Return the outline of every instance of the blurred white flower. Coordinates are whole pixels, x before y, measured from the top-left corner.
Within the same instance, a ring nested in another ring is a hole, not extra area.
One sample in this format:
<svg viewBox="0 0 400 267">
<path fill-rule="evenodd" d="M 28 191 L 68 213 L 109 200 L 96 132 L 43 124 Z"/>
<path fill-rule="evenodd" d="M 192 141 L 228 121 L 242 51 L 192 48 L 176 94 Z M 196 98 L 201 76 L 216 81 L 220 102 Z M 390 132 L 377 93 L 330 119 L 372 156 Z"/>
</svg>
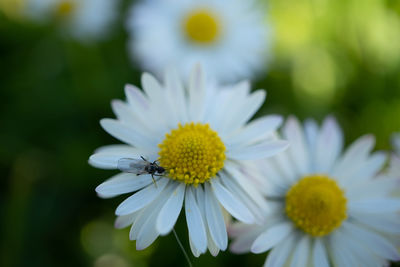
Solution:
<svg viewBox="0 0 400 267">
<path fill-rule="evenodd" d="M 141 64 L 143 68 L 156 74 L 160 77 L 168 66 L 176 66 L 184 79 L 188 78 L 193 65 L 199 62 L 216 77 L 213 77 L 221 82 L 234 82 L 246 78 L 253 77 L 266 67 L 270 37 L 269 29 L 264 16 L 265 10 L 256 5 L 256 1 L 250 0 L 154 0 L 150 1 L 142 1 L 132 6 L 127 23 L 127 27 L 130 34 L 129 49 L 135 62 Z"/>
<path fill-rule="evenodd" d="M 172 230 L 184 203 L 192 253 L 196 256 L 206 252 L 207 246 L 213 256 L 227 247 L 227 235 L 221 205 L 235 218 L 246 223 L 262 222 L 262 215 L 268 208 L 262 196 L 252 184 L 248 182 L 254 176 L 244 161 L 269 157 L 285 149 L 288 143 L 276 138 L 275 131 L 282 121 L 281 116 L 265 116 L 246 124 L 264 102 L 265 93 L 262 89 L 251 94 L 249 82 L 242 82 L 234 86 L 219 88 L 206 83 L 200 68 L 196 68 L 192 73 L 188 88 L 183 86 L 175 72 L 171 71 L 165 76 L 165 84 L 161 85 L 154 77 L 148 74 L 143 74 L 142 81 L 144 92 L 131 85 L 126 86 L 127 103 L 120 101 L 112 101 L 112 107 L 118 119 L 103 119 L 100 124 L 108 133 L 127 144 L 106 146 L 99 149 L 91 156 L 89 161 L 93 166 L 106 169 L 119 169 L 123 171 L 132 167 L 129 162 L 144 163 L 142 156 L 150 162 L 155 161 L 167 171 L 155 172 L 157 180 L 154 184 L 147 168 L 140 177 L 130 172 L 118 174 L 97 187 L 96 190 L 100 197 L 113 197 L 118 195 L 138 191 L 120 204 L 116 211 L 116 227 L 120 228 L 132 225 L 129 238 L 136 241 L 136 249 L 145 249 L 160 235 L 168 234 Z M 133 172 L 140 172 L 144 170 L 139 168 Z"/>
<path fill-rule="evenodd" d="M 327 118 L 320 129 L 314 121 L 307 121 L 303 128 L 295 118 L 289 118 L 282 130 L 283 135 L 291 144 L 289 149 L 270 160 L 265 160 L 261 165 L 265 176 L 257 181 L 258 188 L 263 189 L 266 197 L 274 208 L 268 216 L 264 225 L 260 226 L 236 223 L 228 231 L 235 239 L 231 246 L 233 252 L 241 253 L 249 251 L 259 253 L 271 250 L 266 260 L 265 266 L 312 266 L 316 267 L 337 266 L 384 266 L 387 260 L 399 260 L 400 256 L 396 246 L 400 240 L 400 200 L 390 195 L 398 180 L 378 174 L 386 162 L 386 154 L 381 152 L 371 153 L 375 140 L 369 135 L 359 138 L 342 154 L 343 141 L 342 132 L 333 118 Z"/>
<path fill-rule="evenodd" d="M 26 13 L 35 20 L 44 22 L 55 21 L 59 22 L 62 30 L 67 36 L 71 36 L 79 40 L 84 41 L 96 40 L 104 38 L 109 32 L 111 24 L 115 20 L 117 16 L 119 0 L 27 0 Z"/>
</svg>

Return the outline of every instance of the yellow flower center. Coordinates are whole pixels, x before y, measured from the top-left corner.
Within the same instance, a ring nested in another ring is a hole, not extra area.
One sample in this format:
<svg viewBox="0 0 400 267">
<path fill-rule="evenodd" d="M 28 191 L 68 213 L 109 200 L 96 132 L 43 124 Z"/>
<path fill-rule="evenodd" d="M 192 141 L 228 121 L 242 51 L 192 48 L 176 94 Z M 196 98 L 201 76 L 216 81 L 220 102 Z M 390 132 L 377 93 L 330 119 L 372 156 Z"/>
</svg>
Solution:
<svg viewBox="0 0 400 267">
<path fill-rule="evenodd" d="M 320 175 L 316 175 L 312 176 L 307 176 L 303 178 L 289 189 L 286 195 L 286 206 L 285 208 L 287 216 L 293 221 L 296 226 L 312 236 L 323 236 L 328 234 L 341 225 L 342 221 L 346 219 L 346 199 L 344 193 L 339 187 L 335 181 L 326 176 Z"/>
<path fill-rule="evenodd" d="M 159 157 L 160 166 L 166 168 L 169 178 L 188 184 L 192 184 L 196 186 L 200 183 L 204 183 L 216 175 L 218 171 L 222 169 L 224 165 L 225 155 L 225 147 L 223 143 L 216 132 L 211 129 L 208 124 L 195 123 L 190 123 L 183 126 L 179 124 L 177 129 L 172 130 L 159 145 Z"/>
<path fill-rule="evenodd" d="M 56 7 L 55 12 L 56 16 L 60 18 L 63 18 L 67 17 L 73 13 L 76 7 L 76 3 L 74 1 L 68 0 L 61 0 Z"/>
<path fill-rule="evenodd" d="M 184 32 L 189 40 L 196 43 L 201 44 L 208 44 L 212 43 L 217 40 L 220 34 L 220 27 L 219 22 L 217 18 L 213 13 L 208 10 L 204 9 L 199 9 L 201 10 L 196 10 L 191 12 L 185 17 L 183 27 L 184 25 Z"/>
</svg>

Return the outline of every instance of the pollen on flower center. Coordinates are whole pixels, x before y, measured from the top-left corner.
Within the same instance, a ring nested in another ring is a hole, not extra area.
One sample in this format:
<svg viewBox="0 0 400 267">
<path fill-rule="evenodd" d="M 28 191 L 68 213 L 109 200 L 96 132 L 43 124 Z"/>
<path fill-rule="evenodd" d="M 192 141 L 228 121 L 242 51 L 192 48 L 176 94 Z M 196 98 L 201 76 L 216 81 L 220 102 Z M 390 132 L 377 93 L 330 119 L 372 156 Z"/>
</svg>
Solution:
<svg viewBox="0 0 400 267">
<path fill-rule="evenodd" d="M 69 0 L 63 0 L 59 2 L 59 3 L 56 7 L 55 13 L 57 17 L 63 18 L 69 16 L 75 10 L 76 6 L 76 5 L 73 1 Z"/>
<path fill-rule="evenodd" d="M 341 225 L 342 221 L 346 219 L 346 199 L 344 193 L 339 187 L 336 182 L 328 177 L 320 175 L 313 176 L 307 176 L 303 178 L 289 189 L 286 195 L 286 204 L 285 208 L 287 216 L 293 221 L 296 226 L 312 236 L 323 236 L 328 234 Z"/>
<path fill-rule="evenodd" d="M 219 22 L 216 16 L 210 11 L 205 9 L 197 10 L 191 12 L 185 17 L 183 25 L 183 29 L 186 36 L 190 41 L 201 44 L 209 44 L 214 42 L 219 37 L 220 31 L 220 27 Z"/>
<path fill-rule="evenodd" d="M 169 178 L 183 182 L 187 184 L 192 184 L 196 186 L 200 183 L 204 183 L 216 175 L 218 171 L 222 169 L 224 165 L 225 155 L 225 147 L 223 143 L 216 132 L 211 129 L 208 124 L 194 123 L 190 123 L 183 126 L 179 124 L 177 128 L 168 133 L 163 141 L 159 146 L 159 157 L 160 166 L 166 168 Z"/>
</svg>

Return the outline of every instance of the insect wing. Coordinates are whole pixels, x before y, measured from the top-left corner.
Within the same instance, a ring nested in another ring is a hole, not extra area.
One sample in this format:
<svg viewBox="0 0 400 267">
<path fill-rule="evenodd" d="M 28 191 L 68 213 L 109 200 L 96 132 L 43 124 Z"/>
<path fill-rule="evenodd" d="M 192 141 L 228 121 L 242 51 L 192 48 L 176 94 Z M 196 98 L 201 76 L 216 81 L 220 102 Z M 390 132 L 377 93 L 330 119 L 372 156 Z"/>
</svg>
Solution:
<svg viewBox="0 0 400 267">
<path fill-rule="evenodd" d="M 146 162 L 141 159 L 123 158 L 122 158 L 118 160 L 118 169 L 123 172 L 125 172 L 137 174 L 141 174 L 146 173 L 145 168 L 147 164 Z"/>
</svg>

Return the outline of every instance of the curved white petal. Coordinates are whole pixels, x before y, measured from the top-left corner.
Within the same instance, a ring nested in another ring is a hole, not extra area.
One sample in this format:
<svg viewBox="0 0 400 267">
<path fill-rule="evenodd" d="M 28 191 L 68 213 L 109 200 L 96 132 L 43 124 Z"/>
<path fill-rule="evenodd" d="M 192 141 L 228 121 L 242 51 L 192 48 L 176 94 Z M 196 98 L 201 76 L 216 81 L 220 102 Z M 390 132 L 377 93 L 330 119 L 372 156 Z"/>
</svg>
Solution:
<svg viewBox="0 0 400 267">
<path fill-rule="evenodd" d="M 191 73 L 189 81 L 188 100 L 189 101 L 188 106 L 188 110 L 190 117 L 190 121 L 202 121 L 204 116 L 205 108 L 205 96 L 206 90 L 204 89 L 205 85 L 205 80 L 203 70 L 199 64 L 196 64 Z"/>
<path fill-rule="evenodd" d="M 162 235 L 164 235 L 170 232 L 174 226 L 181 210 L 185 193 L 185 187 L 186 187 L 184 183 L 178 183 L 175 185 L 173 185 L 175 188 L 173 192 L 169 198 L 165 202 L 165 204 L 157 217 L 156 226 L 157 231 Z"/>
<path fill-rule="evenodd" d="M 227 151 L 226 156 L 231 159 L 238 160 L 251 160 L 267 158 L 275 155 L 278 153 L 283 151 L 288 148 L 289 144 L 287 141 L 281 140 L 274 141 L 268 141 L 258 144 L 252 145 L 245 147 L 238 147 L 229 151 Z"/>
<path fill-rule="evenodd" d="M 221 172 L 220 175 L 221 180 L 226 188 L 233 194 L 248 208 L 255 220 L 255 223 L 259 223 L 263 221 L 265 215 L 269 210 L 269 206 L 266 200 L 261 194 L 257 188 L 257 187 L 250 183 L 245 183 L 245 186 L 240 186 L 237 181 L 237 180 L 242 178 L 235 177 L 235 179 L 228 174 Z"/>
<path fill-rule="evenodd" d="M 291 262 L 291 267 L 306 267 L 308 262 L 311 245 L 310 243 L 310 239 L 307 235 L 303 235 L 300 240 L 296 245 Z"/>
<path fill-rule="evenodd" d="M 273 249 L 268 256 L 266 261 L 264 265 L 266 267 L 283 267 L 292 254 L 292 251 L 295 245 L 295 235 L 290 235 Z"/>
<path fill-rule="evenodd" d="M 333 117 L 328 117 L 324 121 L 319 134 L 316 145 L 316 153 L 315 160 L 316 172 L 329 173 L 341 152 L 343 145 L 343 137 L 342 132 L 336 121 Z"/>
<path fill-rule="evenodd" d="M 153 201 L 164 189 L 170 180 L 170 179 L 166 178 L 162 178 L 157 181 L 157 185 L 152 184 L 131 196 L 125 200 L 117 207 L 116 211 L 116 215 L 126 215 L 134 212 L 139 210 L 147 205 Z"/>
<path fill-rule="evenodd" d="M 372 149 L 375 143 L 375 138 L 371 135 L 366 135 L 358 139 L 345 151 L 344 155 L 340 158 L 335 166 L 332 171 L 332 176 L 340 178 L 341 177 L 346 177 L 346 174 L 349 173 L 363 161 L 365 160 Z"/>
<path fill-rule="evenodd" d="M 230 250 L 235 253 L 240 254 L 250 252 L 251 247 L 253 243 L 260 234 L 265 230 L 264 227 L 256 227 L 252 226 L 246 228 L 246 231 L 241 234 L 232 242 L 230 246 Z M 232 236 L 230 232 L 229 234 L 231 236 Z"/>
<path fill-rule="evenodd" d="M 139 150 L 131 147 L 131 149 L 125 148 L 121 149 L 107 148 L 102 148 L 99 152 L 92 155 L 89 159 L 89 164 L 95 167 L 105 169 L 117 169 L 118 165 L 118 161 L 122 158 L 140 158 L 140 156 L 146 156 Z"/>
<path fill-rule="evenodd" d="M 330 248 L 331 248 L 330 252 L 332 256 L 332 260 L 335 266 L 348 267 L 358 266 L 358 263 L 355 258 L 353 254 L 347 249 L 346 248 L 346 239 L 341 238 L 341 237 L 338 231 L 334 232 L 330 235 Z"/>
<path fill-rule="evenodd" d="M 191 187 L 186 188 L 185 203 L 185 211 L 187 224 L 188 226 L 189 234 L 194 245 L 201 253 L 205 253 L 207 246 L 207 237 L 204 223 L 202 218 L 201 213 L 196 201 Z"/>
<path fill-rule="evenodd" d="M 133 213 L 131 214 L 130 214 L 122 216 L 118 216 L 115 221 L 114 226 L 115 228 L 120 229 L 124 228 L 134 223 L 134 222 L 137 217 L 138 213 Z"/>
<path fill-rule="evenodd" d="M 195 257 L 199 257 L 201 254 L 201 252 L 197 249 L 193 243 L 193 240 L 192 242 L 191 238 L 189 234 L 189 243 L 192 253 Z"/>
<path fill-rule="evenodd" d="M 140 117 L 138 111 L 141 110 L 145 112 L 149 109 L 150 105 L 148 100 L 141 90 L 135 86 L 133 85 L 128 84 L 126 85 L 125 86 L 125 94 L 130 105 L 132 109 L 135 113 L 137 117 Z"/>
<path fill-rule="evenodd" d="M 372 251 L 383 258 L 391 260 L 396 261 L 400 260 L 400 256 L 399 252 L 395 246 L 390 242 L 386 239 L 380 235 L 362 228 L 363 227 L 358 227 L 348 222 L 344 222 L 342 226 L 345 229 L 346 233 L 366 246 Z"/>
<path fill-rule="evenodd" d="M 256 253 L 262 253 L 270 249 L 275 246 L 288 236 L 289 236 L 292 231 L 293 231 L 293 227 L 291 223 L 287 222 L 283 222 L 273 226 L 269 228 L 256 239 L 252 245 L 251 250 L 251 252 Z"/>
<path fill-rule="evenodd" d="M 153 182 L 152 181 L 151 175 L 142 175 L 138 176 L 134 174 L 128 173 L 121 173 L 112 177 L 96 187 L 96 191 L 100 197 L 107 198 L 139 190 L 148 185 Z"/>
<path fill-rule="evenodd" d="M 319 128 L 315 120 L 309 119 L 305 121 L 304 126 L 304 131 L 308 147 L 310 158 L 312 163 L 310 167 L 310 172 L 315 172 L 315 166 L 314 162 L 315 162 L 316 149 L 316 145 L 319 133 Z"/>
<path fill-rule="evenodd" d="M 314 267 L 329 267 L 329 261 L 327 252 L 325 246 L 323 242 L 320 238 L 315 238 L 314 241 L 313 252 L 312 250 L 313 261 Z"/>
<path fill-rule="evenodd" d="M 147 96 L 150 101 L 162 102 L 162 98 L 161 100 L 162 93 L 162 89 L 160 84 L 155 77 L 148 73 L 143 73 L 141 77 L 141 81 L 143 89 Z"/>
<path fill-rule="evenodd" d="M 165 199 L 172 194 L 174 187 L 169 184 L 159 195 L 154 201 L 138 212 L 137 218 L 133 224 L 130 233 L 130 240 L 136 240 L 136 249 L 140 250 L 144 249 L 153 243 L 155 239 L 159 236 L 159 234 L 155 226 L 157 217 L 161 209 L 165 203 Z"/>
<path fill-rule="evenodd" d="M 237 112 L 231 115 L 229 119 L 228 123 L 225 127 L 226 130 L 234 130 L 240 127 L 248 121 L 254 115 L 264 102 L 266 97 L 266 91 L 262 90 L 257 90 L 257 91 L 253 93 L 245 99 L 240 107 L 237 107 Z"/>
<path fill-rule="evenodd" d="M 374 198 L 376 199 L 364 199 L 360 200 L 352 201 L 348 204 L 348 209 L 350 213 L 354 211 L 356 212 L 380 214 L 390 212 L 399 212 L 400 210 L 400 199 L 380 198 L 381 199 Z"/>
<path fill-rule="evenodd" d="M 383 214 L 380 216 L 375 215 L 377 214 L 372 214 L 355 212 L 351 212 L 350 216 L 360 224 L 362 224 L 372 228 L 373 229 L 385 233 L 395 234 L 400 235 L 400 213 L 389 213 Z"/>
<path fill-rule="evenodd" d="M 100 123 L 104 130 L 114 137 L 126 143 L 139 148 L 144 148 L 152 153 L 157 152 L 157 140 L 155 140 L 149 136 L 145 136 L 137 131 L 132 127 L 120 122 L 120 121 L 112 119 L 101 119 Z"/>
<path fill-rule="evenodd" d="M 200 185 L 196 189 L 192 188 L 195 192 L 196 200 L 200 210 L 204 224 L 206 228 L 207 238 L 207 245 L 210 252 L 212 256 L 217 256 L 220 250 L 213 240 L 210 233 L 206 218 L 205 203 L 205 194 L 203 189 Z"/>
<path fill-rule="evenodd" d="M 211 179 L 211 183 L 214 193 L 218 200 L 227 211 L 234 217 L 240 221 L 245 222 L 243 223 L 251 224 L 255 221 L 254 217 L 247 207 L 236 197 L 221 184 L 215 177 L 214 179 Z"/>
<path fill-rule="evenodd" d="M 212 192 L 211 186 L 207 183 L 205 183 L 205 211 L 207 223 L 209 228 L 210 234 L 213 239 L 215 243 L 221 250 L 225 250 L 227 246 L 227 233 L 225 224 L 219 204 Z"/>
<path fill-rule="evenodd" d="M 289 141 L 290 145 L 289 149 L 287 151 L 291 156 L 292 162 L 296 169 L 298 175 L 303 175 L 309 172 L 310 164 L 310 158 L 307 143 L 302 127 L 297 118 L 293 117 L 289 117 L 282 130 L 283 134 L 283 137 Z"/>
<path fill-rule="evenodd" d="M 234 148 L 235 146 L 239 146 L 243 144 L 251 144 L 256 142 L 262 140 L 266 133 L 269 133 L 276 130 L 281 124 L 283 120 L 282 116 L 276 115 L 268 115 L 270 116 L 265 116 L 254 120 L 244 127 L 237 133 L 232 136 L 226 137 L 226 144 L 228 148 Z"/>
</svg>

